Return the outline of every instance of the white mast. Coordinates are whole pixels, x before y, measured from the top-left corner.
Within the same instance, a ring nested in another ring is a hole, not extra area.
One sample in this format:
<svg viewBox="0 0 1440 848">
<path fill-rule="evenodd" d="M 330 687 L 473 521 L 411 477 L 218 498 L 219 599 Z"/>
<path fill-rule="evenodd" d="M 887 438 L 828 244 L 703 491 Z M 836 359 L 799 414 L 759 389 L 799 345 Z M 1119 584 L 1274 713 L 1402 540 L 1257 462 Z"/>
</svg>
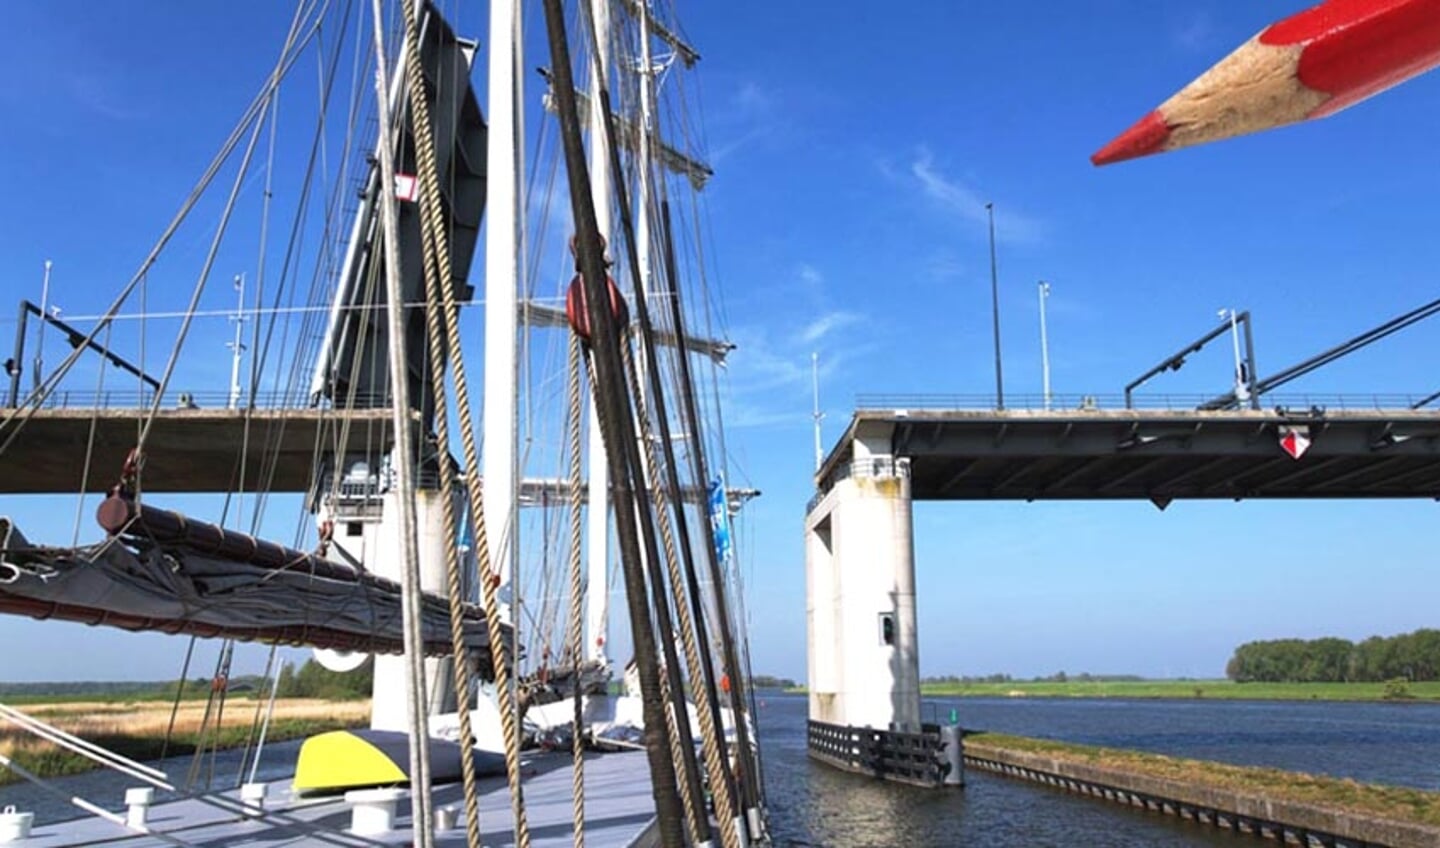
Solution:
<svg viewBox="0 0 1440 848">
<path fill-rule="evenodd" d="M 228 402 L 228 408 L 233 409 L 238 407 L 241 394 L 240 370 L 243 351 L 247 348 L 243 343 L 244 306 L 244 274 L 237 274 L 234 279 L 234 285 L 237 292 L 237 308 L 230 320 L 235 324 L 234 337 L 227 345 L 232 351 L 232 369 Z"/>
<path fill-rule="evenodd" d="M 592 403 L 588 423 L 588 471 L 586 657 L 593 660 L 606 661 L 608 595 L 609 511 L 608 462 L 597 413 Z M 591 79 L 590 107 L 588 111 L 590 143 L 589 173 L 599 234 L 609 243 L 611 234 L 611 193 L 609 187 L 609 158 L 608 139 L 599 91 L 605 86 L 610 61 L 608 36 L 610 28 L 609 0 L 589 0 L 598 42 L 593 45 L 601 72 Z"/>
<path fill-rule="evenodd" d="M 636 233 L 640 288 L 636 298 L 648 297 L 651 286 L 652 271 L 650 230 L 651 160 L 651 147 L 655 136 L 654 107 L 654 74 L 656 69 L 652 59 L 650 40 L 650 12 L 648 0 L 637 0 L 640 43 L 639 92 L 640 114 L 637 159 L 638 184 L 636 199 Z"/>
<path fill-rule="evenodd" d="M 516 510 L 515 485 L 517 454 L 517 290 L 518 280 L 516 155 L 517 151 L 515 48 L 513 36 L 516 20 L 516 0 L 496 0 L 490 5 L 489 85 L 489 142 L 487 152 L 487 229 L 485 271 L 486 300 L 485 319 L 483 433 L 484 447 L 482 468 L 486 526 L 493 568 L 502 585 L 510 580 Z"/>
</svg>

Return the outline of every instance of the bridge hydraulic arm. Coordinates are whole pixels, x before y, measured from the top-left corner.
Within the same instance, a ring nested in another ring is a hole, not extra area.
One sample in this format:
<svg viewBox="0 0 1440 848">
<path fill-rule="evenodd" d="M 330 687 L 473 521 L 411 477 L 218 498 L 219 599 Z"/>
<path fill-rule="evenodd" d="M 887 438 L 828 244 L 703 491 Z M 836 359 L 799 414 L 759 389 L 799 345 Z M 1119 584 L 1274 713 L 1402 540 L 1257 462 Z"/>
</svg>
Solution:
<svg viewBox="0 0 1440 848">
<path fill-rule="evenodd" d="M 1150 369 L 1127 385 L 1124 391 L 1126 409 L 1133 408 L 1133 391 L 1154 377 L 1166 371 L 1179 370 L 1184 364 L 1188 356 L 1199 351 L 1207 344 L 1229 331 L 1233 325 L 1226 319 L 1217 327 Z M 1259 408 L 1257 385 L 1255 378 L 1255 358 L 1251 317 L 1248 310 L 1237 314 L 1235 322 L 1243 325 L 1246 363 L 1246 378 L 1250 392 L 1252 408 Z M 1235 397 L 1233 390 L 1228 396 L 1232 405 Z"/>
<path fill-rule="evenodd" d="M 1256 382 L 1251 387 L 1251 402 L 1258 405 L 1258 397 L 1261 393 L 1268 392 L 1340 358 L 1440 312 L 1440 299 L 1436 299 L 1371 329 L 1297 364 Z M 1231 392 L 1211 400 L 1200 406 L 1201 410 L 1215 410 L 1232 408 L 1238 404 L 1235 395 Z M 1419 404 L 1416 409 L 1433 400 L 1433 396 Z"/>
<path fill-rule="evenodd" d="M 436 161 L 451 257 L 451 278 L 440 283 L 451 288 L 457 301 L 469 301 L 473 292 L 467 281 L 485 208 L 487 128 L 469 77 L 476 44 L 457 37 L 439 15 L 427 10 L 421 30 L 421 66 L 426 79 L 437 144 Z M 323 342 L 312 379 L 312 398 L 328 398 L 336 408 L 380 408 L 390 404 L 390 371 L 385 364 L 389 344 L 384 287 L 376 282 L 385 278 L 385 257 L 379 247 L 379 199 L 398 188 L 380 185 L 378 163 L 372 160 L 359 210 L 352 227 Z M 408 348 L 410 400 L 430 431 L 434 405 L 429 378 L 424 370 L 426 342 L 424 312 L 415 306 L 426 301 L 420 219 L 417 204 L 407 199 L 397 208 L 401 257 L 399 275 L 405 309 L 404 338 L 393 341 Z M 397 172 L 412 175 L 419 173 L 416 147 L 405 97 L 392 95 L 402 115 L 393 140 Z M 403 69 L 397 75 L 394 92 L 404 92 Z"/>
<path fill-rule="evenodd" d="M 69 344 L 73 347 L 83 346 L 99 354 L 113 365 L 137 377 L 157 391 L 161 388 L 159 381 L 145 373 L 138 367 L 112 351 L 107 347 L 89 339 L 87 335 L 55 316 L 46 314 L 39 306 L 27 300 L 20 300 L 14 358 L 5 365 L 10 381 L 7 404 L 11 409 L 19 405 L 19 391 L 23 366 L 24 349 L 28 315 L 32 314 L 63 332 Z"/>
</svg>

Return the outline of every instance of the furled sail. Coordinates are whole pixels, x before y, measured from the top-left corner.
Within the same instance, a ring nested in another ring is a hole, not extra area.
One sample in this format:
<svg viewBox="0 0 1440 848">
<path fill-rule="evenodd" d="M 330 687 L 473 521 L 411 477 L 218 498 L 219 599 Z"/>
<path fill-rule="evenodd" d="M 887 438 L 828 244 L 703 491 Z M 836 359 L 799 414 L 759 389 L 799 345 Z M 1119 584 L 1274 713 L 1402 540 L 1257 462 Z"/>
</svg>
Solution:
<svg viewBox="0 0 1440 848">
<path fill-rule="evenodd" d="M 70 548 L 33 546 L 8 518 L 0 517 L 0 613 L 59 619 L 136 631 L 155 631 L 381 653 L 400 653 L 402 646 L 400 585 L 352 566 L 252 539 L 245 535 L 200 522 L 184 522 L 184 533 L 165 523 L 180 516 L 163 510 L 136 507 L 121 532 L 99 544 Z M 450 653 L 449 618 L 445 600 L 428 595 L 423 598 L 423 639 L 427 655 Z M 462 627 L 485 678 L 493 675 L 484 619 L 480 609 L 468 604 Z M 243 538 L 253 546 L 247 557 L 233 543 Z M 116 497 L 105 503 L 114 510 Z"/>
</svg>

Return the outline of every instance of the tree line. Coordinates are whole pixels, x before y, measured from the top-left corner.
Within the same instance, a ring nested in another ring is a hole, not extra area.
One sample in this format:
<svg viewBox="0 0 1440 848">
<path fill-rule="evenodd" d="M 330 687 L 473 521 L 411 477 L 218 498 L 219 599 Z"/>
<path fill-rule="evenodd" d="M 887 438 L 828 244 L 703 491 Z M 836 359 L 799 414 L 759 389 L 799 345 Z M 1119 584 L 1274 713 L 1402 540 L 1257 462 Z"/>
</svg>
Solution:
<svg viewBox="0 0 1440 848">
<path fill-rule="evenodd" d="M 1440 629 L 1420 629 L 1413 632 L 1387 637 L 1373 636 L 1356 643 L 1340 638 L 1329 637 L 1310 640 L 1288 639 L 1249 642 L 1238 647 L 1226 667 L 1227 677 L 1238 682 L 1377 682 L 1401 679 L 1414 682 L 1440 680 Z"/>
<path fill-rule="evenodd" d="M 357 670 L 349 672 L 336 672 L 326 669 L 313 659 L 309 659 L 297 669 L 288 663 L 282 670 L 276 685 L 277 698 L 316 698 L 328 700 L 351 700 L 371 697 L 374 675 L 374 662 L 371 658 Z"/>
</svg>

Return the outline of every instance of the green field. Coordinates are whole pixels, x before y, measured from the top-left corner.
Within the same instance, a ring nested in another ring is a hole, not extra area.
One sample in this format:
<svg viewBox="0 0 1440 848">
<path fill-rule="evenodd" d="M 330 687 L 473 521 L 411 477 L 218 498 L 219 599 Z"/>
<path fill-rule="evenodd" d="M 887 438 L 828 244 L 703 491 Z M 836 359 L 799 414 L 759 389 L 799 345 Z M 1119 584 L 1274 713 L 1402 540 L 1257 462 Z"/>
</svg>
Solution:
<svg viewBox="0 0 1440 848">
<path fill-rule="evenodd" d="M 970 697 L 1122 698 L 1265 700 L 1388 701 L 1440 701 L 1440 682 L 1405 683 L 1402 689 L 1391 683 L 1237 683 L 1227 680 L 1051 681 L 980 683 L 921 683 L 922 694 L 926 696 Z M 787 691 L 802 693 L 806 691 L 802 686 Z"/>
</svg>

